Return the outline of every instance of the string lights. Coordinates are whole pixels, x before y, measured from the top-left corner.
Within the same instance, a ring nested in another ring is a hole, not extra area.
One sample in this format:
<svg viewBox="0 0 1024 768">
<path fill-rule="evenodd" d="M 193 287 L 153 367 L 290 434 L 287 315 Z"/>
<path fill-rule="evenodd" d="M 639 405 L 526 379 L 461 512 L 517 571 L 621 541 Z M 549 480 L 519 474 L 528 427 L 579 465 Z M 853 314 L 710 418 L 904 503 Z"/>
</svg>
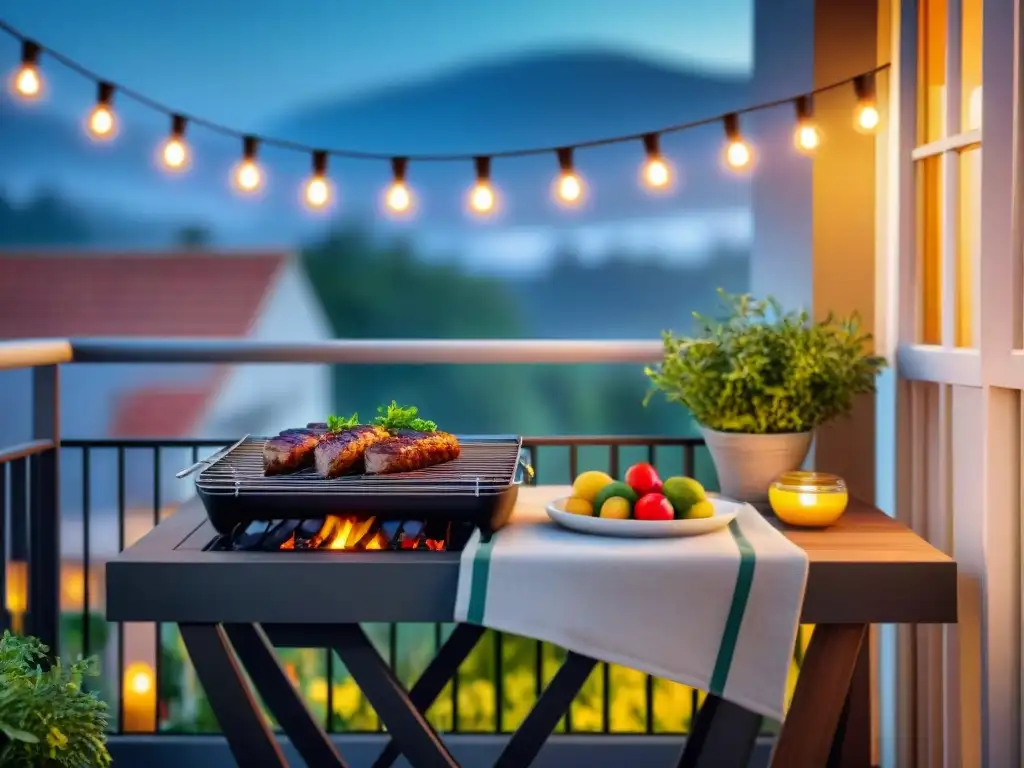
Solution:
<svg viewBox="0 0 1024 768">
<path fill-rule="evenodd" d="M 38 44 L 30 40 L 23 40 L 22 47 L 21 65 L 14 75 L 13 82 L 15 93 L 25 99 L 36 99 L 42 95 L 43 85 L 38 66 L 41 49 Z"/>
<path fill-rule="evenodd" d="M 112 105 L 114 93 L 114 86 L 110 83 L 101 81 L 97 85 L 97 102 L 90 114 L 87 121 L 87 130 L 94 139 L 105 141 L 114 138 L 117 132 L 117 120 Z"/>
<path fill-rule="evenodd" d="M 174 171 L 184 170 L 187 166 L 189 161 L 189 150 L 184 137 L 188 120 L 184 116 L 176 114 L 172 116 L 170 135 L 163 145 L 161 153 L 162 164 L 169 170 Z"/>
<path fill-rule="evenodd" d="M 417 205 L 407 181 L 409 162 L 473 162 L 476 179 L 465 199 L 470 213 L 485 217 L 499 209 L 499 196 L 491 178 L 492 160 L 555 153 L 559 171 L 553 183 L 553 197 L 561 206 L 579 206 L 587 196 L 587 187 L 574 165 L 575 155 L 579 150 L 641 140 L 645 156 L 639 174 L 641 186 L 652 192 L 663 192 L 673 187 L 677 172 L 661 150 L 661 137 L 721 121 L 726 139 L 722 154 L 725 166 L 734 172 L 750 172 L 756 161 L 754 146 L 741 134 L 740 116 L 789 104 L 795 108 L 796 120 L 793 142 L 799 153 L 812 154 L 821 147 L 822 135 L 814 121 L 813 97 L 852 84 L 856 101 L 852 124 L 859 133 L 873 133 L 881 123 L 875 88 L 876 74 L 888 69 L 888 64 L 804 94 L 752 106 L 741 110 L 637 134 L 610 137 L 564 146 L 493 152 L 487 155 L 385 155 L 340 149 L 316 149 L 292 142 L 246 134 L 210 121 L 176 112 L 145 96 L 108 81 L 64 55 L 45 48 L 48 58 L 97 83 L 97 102 L 86 121 L 86 130 L 96 140 L 110 140 L 117 135 L 119 126 L 113 103 L 115 93 L 169 116 L 172 129 L 158 151 L 159 162 L 167 171 L 180 172 L 190 165 L 191 153 L 184 136 L 189 123 L 242 141 L 242 158 L 232 171 L 232 184 L 240 191 L 251 195 L 265 186 L 264 172 L 257 160 L 260 144 L 306 153 L 312 158 L 313 173 L 302 186 L 302 199 L 312 209 L 326 209 L 332 201 L 335 192 L 326 172 L 330 156 L 390 162 L 392 181 L 384 191 L 383 204 L 390 215 L 408 215 Z M 0 19 L 0 29 L 21 42 L 21 63 L 11 79 L 11 92 L 26 102 L 40 98 L 46 89 L 39 62 L 45 49 Z"/>
</svg>

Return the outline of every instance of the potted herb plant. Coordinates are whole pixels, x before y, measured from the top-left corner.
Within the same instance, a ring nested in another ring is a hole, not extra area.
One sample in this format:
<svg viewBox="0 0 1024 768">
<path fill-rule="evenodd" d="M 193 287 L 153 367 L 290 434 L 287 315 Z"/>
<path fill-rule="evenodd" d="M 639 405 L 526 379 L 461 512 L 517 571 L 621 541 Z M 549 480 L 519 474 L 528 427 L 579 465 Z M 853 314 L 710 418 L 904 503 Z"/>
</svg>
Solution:
<svg viewBox="0 0 1024 768">
<path fill-rule="evenodd" d="M 85 691 L 81 685 L 86 676 L 95 674 L 96 660 L 81 660 L 69 666 L 62 665 L 59 659 L 50 664 L 47 659 L 48 648 L 35 638 L 22 638 L 6 632 L 0 639 L 0 765 L 4 768 L 90 768 L 110 766 L 111 758 L 106 746 L 107 706 L 95 693 Z"/>
<path fill-rule="evenodd" d="M 697 332 L 692 338 L 663 333 L 664 354 L 660 364 L 644 369 L 653 386 L 648 398 L 659 390 L 670 401 L 686 405 L 698 423 L 715 464 L 722 494 L 744 501 L 766 501 L 769 485 L 781 473 L 799 468 L 807 456 L 816 427 L 851 412 L 855 395 L 874 391 L 876 378 L 886 361 L 869 353 L 870 335 L 862 333 L 858 316 L 812 322 L 806 312 L 785 312 L 776 300 L 719 292 L 727 313 L 719 320 L 695 313 Z"/>
</svg>

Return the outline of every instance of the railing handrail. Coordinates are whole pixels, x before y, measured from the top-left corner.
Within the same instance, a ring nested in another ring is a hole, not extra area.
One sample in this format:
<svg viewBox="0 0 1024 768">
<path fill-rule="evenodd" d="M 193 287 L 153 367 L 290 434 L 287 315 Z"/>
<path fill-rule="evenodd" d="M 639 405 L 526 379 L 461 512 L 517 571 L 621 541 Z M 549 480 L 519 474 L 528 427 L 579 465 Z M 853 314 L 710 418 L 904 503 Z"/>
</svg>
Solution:
<svg viewBox="0 0 1024 768">
<path fill-rule="evenodd" d="M 0 341 L 0 370 L 26 368 L 72 362 L 73 358 L 72 342 L 65 339 L 27 339 L 24 340 Z"/>
<path fill-rule="evenodd" d="M 278 342 L 222 338 L 78 338 L 65 340 L 21 340 L 0 342 L 0 368 L 19 368 L 62 363 L 206 363 L 389 364 L 588 364 L 604 363 L 639 364 L 654 362 L 661 356 L 663 348 L 659 340 L 453 339 L 341 339 L 306 342 Z"/>
</svg>

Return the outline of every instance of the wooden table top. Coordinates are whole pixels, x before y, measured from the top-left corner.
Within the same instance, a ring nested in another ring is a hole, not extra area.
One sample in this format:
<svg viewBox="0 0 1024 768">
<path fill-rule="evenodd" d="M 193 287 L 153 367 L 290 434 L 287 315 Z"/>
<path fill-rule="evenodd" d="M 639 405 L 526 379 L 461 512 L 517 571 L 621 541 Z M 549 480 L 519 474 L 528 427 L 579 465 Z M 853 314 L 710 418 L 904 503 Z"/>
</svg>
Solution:
<svg viewBox="0 0 1024 768">
<path fill-rule="evenodd" d="M 787 526 L 772 515 L 766 515 L 786 537 L 805 551 L 809 559 L 809 571 L 804 613 L 820 623 L 902 623 L 954 623 L 957 615 L 957 569 L 956 562 L 902 524 L 866 502 L 851 498 L 847 510 L 836 524 L 826 529 L 803 529 Z M 521 488 L 518 503 L 543 506 L 551 499 L 571 495 L 571 486 L 535 486 Z"/>
</svg>

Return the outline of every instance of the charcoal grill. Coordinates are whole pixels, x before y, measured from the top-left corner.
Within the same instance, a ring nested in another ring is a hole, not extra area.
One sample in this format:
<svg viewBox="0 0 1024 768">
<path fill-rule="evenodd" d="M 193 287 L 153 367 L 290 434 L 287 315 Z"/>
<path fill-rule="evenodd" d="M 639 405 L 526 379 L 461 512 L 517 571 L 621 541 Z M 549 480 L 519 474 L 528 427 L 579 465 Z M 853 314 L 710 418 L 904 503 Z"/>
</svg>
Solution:
<svg viewBox="0 0 1024 768">
<path fill-rule="evenodd" d="M 378 476 L 356 475 L 327 480 L 310 468 L 291 475 L 264 476 L 262 455 L 266 437 L 248 437 L 201 472 L 195 484 L 213 528 L 227 536 L 239 527 L 257 521 L 322 517 L 329 515 L 371 515 L 383 520 L 408 519 L 427 521 L 440 517 L 455 523 L 468 523 L 480 529 L 485 538 L 507 522 L 527 469 L 522 457 L 522 438 L 517 436 L 459 436 L 462 451 L 459 459 L 417 471 Z"/>
</svg>

